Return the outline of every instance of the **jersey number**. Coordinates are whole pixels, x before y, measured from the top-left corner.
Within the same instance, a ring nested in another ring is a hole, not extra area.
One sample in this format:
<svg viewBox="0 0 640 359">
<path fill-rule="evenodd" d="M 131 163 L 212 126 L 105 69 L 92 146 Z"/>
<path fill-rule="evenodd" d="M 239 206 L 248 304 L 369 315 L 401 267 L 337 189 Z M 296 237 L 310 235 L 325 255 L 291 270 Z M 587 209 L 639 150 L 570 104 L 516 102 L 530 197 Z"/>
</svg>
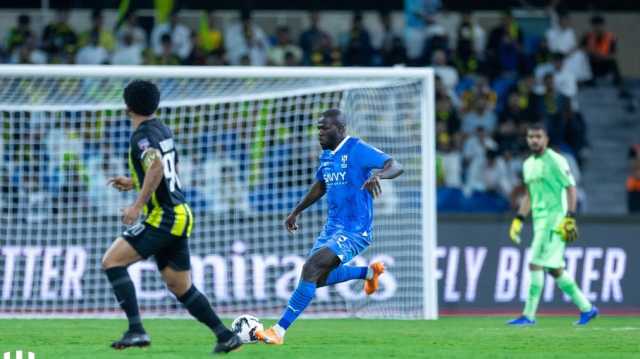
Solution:
<svg viewBox="0 0 640 359">
<path fill-rule="evenodd" d="M 169 185 L 169 191 L 171 192 L 175 191 L 176 187 L 181 190 L 181 184 L 175 165 L 175 151 L 170 151 L 172 152 L 167 153 L 162 157 L 164 172 L 164 178 L 168 181 Z"/>
</svg>

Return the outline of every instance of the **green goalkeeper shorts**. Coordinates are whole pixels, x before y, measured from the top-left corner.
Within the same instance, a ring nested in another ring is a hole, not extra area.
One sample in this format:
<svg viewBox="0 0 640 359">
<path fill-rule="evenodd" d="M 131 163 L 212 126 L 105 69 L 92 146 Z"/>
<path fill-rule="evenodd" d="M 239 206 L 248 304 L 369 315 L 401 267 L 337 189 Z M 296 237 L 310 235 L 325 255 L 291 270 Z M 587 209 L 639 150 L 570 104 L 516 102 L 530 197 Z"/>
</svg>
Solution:
<svg viewBox="0 0 640 359">
<path fill-rule="evenodd" d="M 555 230 L 565 216 L 559 215 L 533 219 L 534 236 L 531 247 L 531 264 L 553 269 L 565 267 L 564 255 L 566 243 L 559 233 Z"/>
</svg>

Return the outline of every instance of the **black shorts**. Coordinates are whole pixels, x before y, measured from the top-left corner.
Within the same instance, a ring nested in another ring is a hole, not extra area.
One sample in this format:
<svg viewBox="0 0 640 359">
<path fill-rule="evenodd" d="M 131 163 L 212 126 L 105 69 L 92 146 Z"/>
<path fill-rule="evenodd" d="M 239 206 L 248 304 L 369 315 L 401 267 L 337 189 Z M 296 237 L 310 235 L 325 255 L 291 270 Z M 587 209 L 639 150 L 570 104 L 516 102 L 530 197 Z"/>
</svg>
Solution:
<svg viewBox="0 0 640 359">
<path fill-rule="evenodd" d="M 177 237 L 165 231 L 153 227 L 146 223 L 140 223 L 125 230 L 122 235 L 127 242 L 132 246 L 141 257 L 146 259 L 154 255 L 158 269 L 161 270 L 168 266 L 177 271 L 185 271 L 190 270 L 190 254 L 188 244 L 188 237 Z"/>
</svg>

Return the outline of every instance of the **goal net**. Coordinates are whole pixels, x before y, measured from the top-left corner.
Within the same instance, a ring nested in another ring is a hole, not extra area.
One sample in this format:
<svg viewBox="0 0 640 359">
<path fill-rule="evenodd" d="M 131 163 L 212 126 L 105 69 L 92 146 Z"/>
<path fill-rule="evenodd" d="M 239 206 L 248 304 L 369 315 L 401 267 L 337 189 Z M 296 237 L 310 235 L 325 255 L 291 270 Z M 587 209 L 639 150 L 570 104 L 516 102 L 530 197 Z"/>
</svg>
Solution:
<svg viewBox="0 0 640 359">
<path fill-rule="evenodd" d="M 152 80 L 161 89 L 161 103 L 156 115 L 173 130 L 179 153 L 178 174 L 196 218 L 190 243 L 193 280 L 223 316 L 247 313 L 262 316 L 278 316 L 296 285 L 307 254 L 325 222 L 326 206 L 323 199 L 300 216 L 300 230 L 293 236 L 284 231 L 283 219 L 312 184 L 320 150 L 315 129 L 320 112 L 337 107 L 347 114 L 348 131 L 387 152 L 404 165 L 405 173 L 394 181 L 382 181 L 383 196 L 375 201 L 374 244 L 348 265 L 364 265 L 381 260 L 388 266 L 376 294 L 366 297 L 361 280 L 320 289 L 306 314 L 332 317 L 437 318 L 434 264 L 435 235 L 433 113 L 433 84 L 431 70 L 385 69 L 325 69 L 146 67 L 0 66 L 1 168 L 0 315 L 122 316 L 100 264 L 103 253 L 124 228 L 120 220 L 120 209 L 133 202 L 135 193 L 120 193 L 105 185 L 109 177 L 128 174 L 126 159 L 131 128 L 122 99 L 122 90 L 134 77 Z M 165 288 L 152 259 L 129 266 L 143 315 L 186 315 L 181 306 Z"/>
</svg>

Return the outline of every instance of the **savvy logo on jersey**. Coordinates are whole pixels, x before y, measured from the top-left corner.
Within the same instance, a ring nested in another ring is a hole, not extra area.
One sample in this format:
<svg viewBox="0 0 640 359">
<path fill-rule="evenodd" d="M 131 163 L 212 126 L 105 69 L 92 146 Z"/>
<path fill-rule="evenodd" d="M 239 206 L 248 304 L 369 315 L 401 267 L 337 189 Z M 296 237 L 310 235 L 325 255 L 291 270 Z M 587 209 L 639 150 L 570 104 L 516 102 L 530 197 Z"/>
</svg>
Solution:
<svg viewBox="0 0 640 359">
<path fill-rule="evenodd" d="M 342 185 L 347 183 L 346 178 L 346 171 L 343 171 L 339 172 L 328 172 L 323 173 L 323 177 L 326 184 L 329 185 Z"/>
</svg>

